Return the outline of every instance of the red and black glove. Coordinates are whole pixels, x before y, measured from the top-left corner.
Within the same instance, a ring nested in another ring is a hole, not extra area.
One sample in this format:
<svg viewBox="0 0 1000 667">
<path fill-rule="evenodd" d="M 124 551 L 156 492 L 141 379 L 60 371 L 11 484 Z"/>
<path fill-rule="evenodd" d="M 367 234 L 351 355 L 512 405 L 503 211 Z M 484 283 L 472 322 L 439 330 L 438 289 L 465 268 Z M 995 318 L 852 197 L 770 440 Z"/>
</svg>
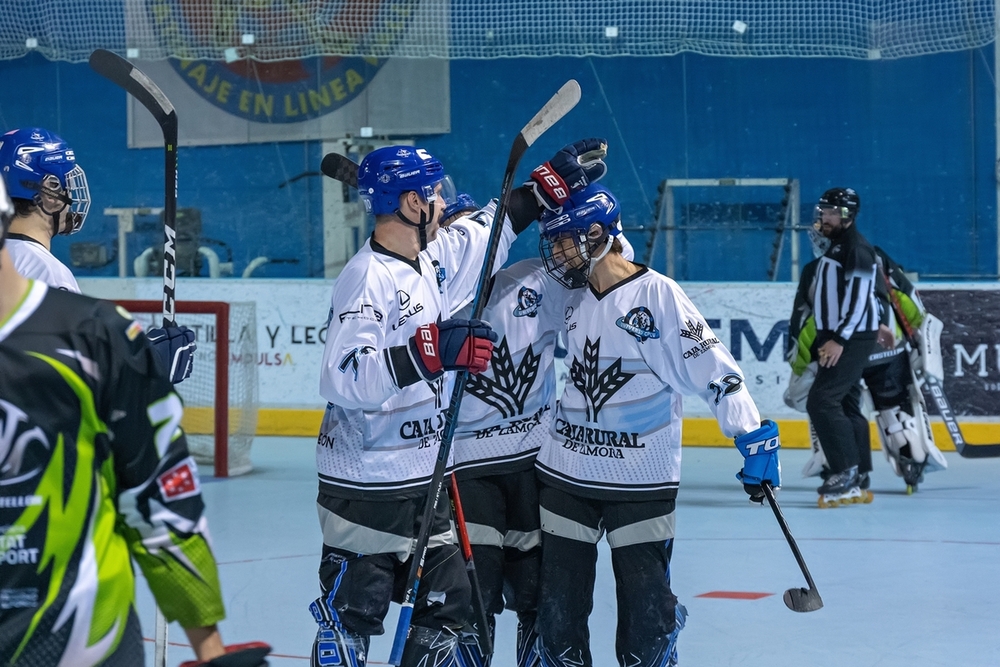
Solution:
<svg viewBox="0 0 1000 667">
<path fill-rule="evenodd" d="M 434 380 L 441 376 L 444 371 L 467 370 L 475 375 L 488 369 L 493 350 L 493 345 L 499 338 L 488 323 L 480 320 L 451 319 L 443 322 L 422 325 L 408 343 L 409 355 L 417 372 L 423 380 Z"/>
<path fill-rule="evenodd" d="M 262 642 L 248 642 L 250 643 L 234 644 L 225 647 L 226 654 L 207 661 L 201 661 L 195 660 L 182 663 L 179 667 L 267 667 L 268 663 L 265 658 L 272 650 L 270 645 Z"/>
<path fill-rule="evenodd" d="M 530 188 L 541 206 L 551 210 L 559 209 L 572 194 L 581 190 L 606 175 L 607 167 L 603 160 L 607 153 L 607 141 L 599 138 L 590 138 L 577 141 L 564 147 L 549 161 L 535 168 L 524 185 Z"/>
</svg>

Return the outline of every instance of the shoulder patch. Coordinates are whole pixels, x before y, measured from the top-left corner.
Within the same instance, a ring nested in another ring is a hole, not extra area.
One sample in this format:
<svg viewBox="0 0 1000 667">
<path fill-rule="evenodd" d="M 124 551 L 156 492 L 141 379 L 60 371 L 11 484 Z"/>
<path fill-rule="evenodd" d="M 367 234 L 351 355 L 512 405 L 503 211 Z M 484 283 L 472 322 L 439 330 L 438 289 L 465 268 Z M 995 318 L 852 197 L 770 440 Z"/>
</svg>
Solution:
<svg viewBox="0 0 1000 667">
<path fill-rule="evenodd" d="M 200 491 L 200 486 L 197 474 L 197 469 L 193 458 L 189 456 L 157 477 L 156 481 L 163 498 L 168 501 L 175 501 L 197 495 Z"/>
<path fill-rule="evenodd" d="M 125 335 L 129 341 L 133 341 L 137 338 L 139 334 L 143 332 L 143 328 L 140 322 L 133 320 L 130 324 L 125 331 Z"/>
<path fill-rule="evenodd" d="M 616 325 L 634 337 L 636 341 L 642 343 L 651 338 L 657 340 L 660 336 L 660 331 L 656 328 L 653 316 L 649 309 L 645 307 L 639 306 L 631 310 L 625 315 L 617 319 Z"/>
<path fill-rule="evenodd" d="M 522 286 L 518 293 L 517 300 L 518 304 L 512 312 L 515 317 L 536 317 L 539 308 L 544 295 L 539 293 L 533 289 L 528 287 Z"/>
</svg>

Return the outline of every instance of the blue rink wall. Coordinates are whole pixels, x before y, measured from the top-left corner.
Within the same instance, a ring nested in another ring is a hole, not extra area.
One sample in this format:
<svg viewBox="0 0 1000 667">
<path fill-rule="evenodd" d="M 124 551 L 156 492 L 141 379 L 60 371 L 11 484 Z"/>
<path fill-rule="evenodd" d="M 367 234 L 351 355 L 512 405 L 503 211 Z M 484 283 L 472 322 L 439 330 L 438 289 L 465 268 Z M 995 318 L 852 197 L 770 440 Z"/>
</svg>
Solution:
<svg viewBox="0 0 1000 667">
<path fill-rule="evenodd" d="M 528 152 L 520 172 L 547 158 L 563 144 L 584 136 L 606 136 L 610 143 L 608 186 L 620 197 L 626 226 L 650 224 L 658 184 L 663 178 L 793 177 L 801 180 L 804 222 L 817 195 L 832 185 L 853 185 L 862 195 L 861 229 L 911 270 L 927 275 L 995 275 L 997 268 L 993 49 L 989 48 L 890 61 L 858 61 L 842 59 L 729 59 L 687 54 L 666 58 L 514 59 L 451 62 L 451 133 L 416 139 L 443 160 L 460 187 L 482 202 L 497 194 L 510 143 L 518 130 L 565 80 L 576 77 L 583 89 L 582 103 Z M 257 255 L 296 259 L 299 263 L 268 265 L 262 277 L 322 276 L 323 257 L 321 188 L 318 178 L 304 178 L 280 190 L 277 185 L 300 173 L 318 170 L 321 149 L 318 141 L 179 149 L 180 205 L 201 208 L 204 236 L 223 241 L 233 249 L 236 275 Z M 162 150 L 127 150 L 125 94 L 81 64 L 52 63 L 35 54 L 0 64 L 0 127 L 48 126 L 72 143 L 91 183 L 93 207 L 84 230 L 72 240 L 114 244 L 116 219 L 103 215 L 103 208 L 162 205 Z M 765 280 L 773 233 L 682 238 L 682 280 Z M 521 238 L 512 256 L 516 260 L 536 252 L 533 239 Z M 84 276 L 113 275 L 117 264 L 77 272 Z M 148 239 L 133 238 L 136 247 L 155 244 L 158 235 L 151 229 Z M 67 262 L 68 242 L 56 241 L 55 254 Z M 783 278 L 787 279 L 787 243 Z"/>
</svg>

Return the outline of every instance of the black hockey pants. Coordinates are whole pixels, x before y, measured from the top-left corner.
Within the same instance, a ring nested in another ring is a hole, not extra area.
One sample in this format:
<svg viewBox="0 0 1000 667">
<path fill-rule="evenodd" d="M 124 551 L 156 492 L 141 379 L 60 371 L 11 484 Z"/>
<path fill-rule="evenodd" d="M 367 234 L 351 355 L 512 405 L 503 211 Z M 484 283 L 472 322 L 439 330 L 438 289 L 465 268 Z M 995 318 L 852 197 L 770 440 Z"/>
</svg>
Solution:
<svg viewBox="0 0 1000 667">
<path fill-rule="evenodd" d="M 612 551 L 612 564 L 616 582 L 618 617 L 616 641 L 616 654 L 620 665 L 660 665 L 666 652 L 669 634 L 674 630 L 676 598 L 670 588 L 669 565 L 674 533 L 674 500 L 615 502 L 583 498 L 543 484 L 540 495 L 542 514 L 542 562 L 538 620 L 538 629 L 548 664 L 592 667 L 588 618 L 592 610 L 597 558 L 597 543 L 605 532 Z"/>
<path fill-rule="evenodd" d="M 844 346 L 842 354 L 836 365 L 829 368 L 820 366 L 807 400 L 807 411 L 830 467 L 831 473 L 838 473 L 857 465 L 860 472 L 870 472 L 872 468 L 870 445 L 869 424 L 860 407 L 861 393 L 860 381 L 875 343 L 873 337 L 850 338 Z"/>
</svg>

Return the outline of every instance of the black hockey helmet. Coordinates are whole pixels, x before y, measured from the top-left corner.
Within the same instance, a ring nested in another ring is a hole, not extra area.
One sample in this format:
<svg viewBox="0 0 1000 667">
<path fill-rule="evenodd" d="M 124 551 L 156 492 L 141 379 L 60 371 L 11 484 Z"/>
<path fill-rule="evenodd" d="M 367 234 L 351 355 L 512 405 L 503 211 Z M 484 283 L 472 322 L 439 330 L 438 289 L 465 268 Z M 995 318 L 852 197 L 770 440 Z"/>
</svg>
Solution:
<svg viewBox="0 0 1000 667">
<path fill-rule="evenodd" d="M 860 198 L 855 190 L 848 188 L 832 188 L 823 193 L 816 206 L 818 214 L 824 209 L 839 208 L 841 220 L 849 220 L 854 221 L 860 209 Z"/>
</svg>

